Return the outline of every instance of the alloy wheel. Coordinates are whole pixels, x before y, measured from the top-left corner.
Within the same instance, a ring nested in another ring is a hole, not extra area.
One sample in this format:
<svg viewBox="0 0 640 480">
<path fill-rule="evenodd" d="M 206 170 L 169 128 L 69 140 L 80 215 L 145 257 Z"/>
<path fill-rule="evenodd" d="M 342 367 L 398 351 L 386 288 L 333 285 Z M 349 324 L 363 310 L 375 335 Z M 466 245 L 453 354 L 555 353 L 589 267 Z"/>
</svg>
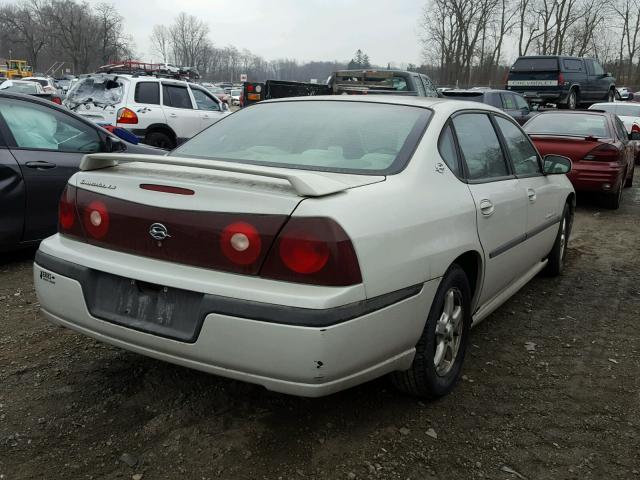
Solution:
<svg viewBox="0 0 640 480">
<path fill-rule="evenodd" d="M 443 311 L 436 325 L 435 332 L 435 343 L 434 364 L 436 372 L 439 376 L 446 376 L 454 366 L 461 343 L 463 331 L 463 322 L 464 314 L 463 309 L 462 294 L 458 288 L 452 287 L 446 293 L 443 307 Z"/>
</svg>

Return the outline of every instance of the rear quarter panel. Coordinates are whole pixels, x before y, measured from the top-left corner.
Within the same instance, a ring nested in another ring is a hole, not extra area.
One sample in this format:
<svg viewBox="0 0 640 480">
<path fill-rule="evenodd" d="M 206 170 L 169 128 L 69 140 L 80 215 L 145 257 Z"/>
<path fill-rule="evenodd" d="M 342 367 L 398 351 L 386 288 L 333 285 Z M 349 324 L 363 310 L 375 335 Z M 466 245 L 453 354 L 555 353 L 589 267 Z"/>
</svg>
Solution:
<svg viewBox="0 0 640 480">
<path fill-rule="evenodd" d="M 477 234 L 475 206 L 467 185 L 459 180 L 445 165 L 444 173 L 437 173 L 436 163 L 443 163 L 437 148 L 437 141 L 444 122 L 449 117 L 436 114 L 408 166 L 399 174 L 387 176 L 386 181 L 353 189 L 330 197 L 305 199 L 294 212 L 294 216 L 327 216 L 336 220 L 352 239 L 359 261 L 367 297 L 373 297 L 442 276 L 453 261 L 461 254 L 470 250 L 481 252 Z"/>
</svg>

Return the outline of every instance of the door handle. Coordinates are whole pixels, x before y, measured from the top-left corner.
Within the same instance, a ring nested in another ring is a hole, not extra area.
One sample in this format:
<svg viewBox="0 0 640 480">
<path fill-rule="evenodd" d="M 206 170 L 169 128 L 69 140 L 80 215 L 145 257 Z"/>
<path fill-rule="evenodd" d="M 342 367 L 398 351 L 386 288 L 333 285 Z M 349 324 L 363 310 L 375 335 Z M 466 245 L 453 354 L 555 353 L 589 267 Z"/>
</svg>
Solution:
<svg viewBox="0 0 640 480">
<path fill-rule="evenodd" d="M 56 167 L 56 164 L 45 161 L 30 161 L 25 163 L 25 165 L 29 168 L 37 169 L 42 170 L 47 169 L 51 169 Z"/>
<path fill-rule="evenodd" d="M 205 119 L 209 119 L 210 117 L 207 115 L 202 115 L 201 118 Z"/>
<path fill-rule="evenodd" d="M 178 115 L 174 113 L 170 113 L 169 116 L 169 117 L 174 118 L 178 117 L 176 116 Z"/>
<path fill-rule="evenodd" d="M 485 199 L 480 202 L 480 210 L 483 216 L 489 217 L 490 216 L 494 213 L 495 209 L 494 205 L 493 204 L 490 200 L 486 199 Z"/>
<path fill-rule="evenodd" d="M 536 193 L 534 189 L 528 188 L 527 190 L 527 194 L 530 202 L 532 202 L 532 203 L 536 201 L 537 197 Z"/>
</svg>

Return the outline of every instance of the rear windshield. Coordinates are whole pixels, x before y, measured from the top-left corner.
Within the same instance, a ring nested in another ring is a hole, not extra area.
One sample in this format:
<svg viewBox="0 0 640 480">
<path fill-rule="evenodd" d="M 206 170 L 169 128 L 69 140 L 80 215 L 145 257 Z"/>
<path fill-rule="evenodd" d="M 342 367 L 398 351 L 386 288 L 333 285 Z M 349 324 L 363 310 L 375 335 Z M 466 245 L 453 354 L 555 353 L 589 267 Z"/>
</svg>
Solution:
<svg viewBox="0 0 640 480">
<path fill-rule="evenodd" d="M 11 81 L 7 81 L 0 85 L 0 90 L 4 91 L 21 93 L 26 94 L 34 94 L 39 92 L 34 82 L 17 83 Z"/>
<path fill-rule="evenodd" d="M 640 117 L 640 105 L 625 105 L 617 104 L 615 111 L 617 115 L 621 116 Z M 599 110 L 602 107 L 598 107 Z"/>
<path fill-rule="evenodd" d="M 70 88 L 65 101 L 72 104 L 93 103 L 100 105 L 113 105 L 118 103 L 122 100 L 124 93 L 124 85 L 116 76 L 96 76 L 80 79 Z"/>
<path fill-rule="evenodd" d="M 593 136 L 598 138 L 609 137 L 606 118 L 604 115 L 590 114 L 575 114 L 551 113 L 549 114 L 542 114 L 534 117 L 526 123 L 524 130 L 529 134 L 565 135 L 576 136 Z"/>
<path fill-rule="evenodd" d="M 517 71 L 558 71 L 558 62 L 557 58 L 519 58 L 514 64 L 510 70 Z"/>
<path fill-rule="evenodd" d="M 431 115 L 431 111 L 423 108 L 400 105 L 343 101 L 292 101 L 286 102 L 256 104 L 221 120 L 172 152 L 176 156 L 228 160 L 240 163 L 255 164 L 322 171 L 368 174 L 394 174 L 402 169 L 412 154 Z"/>
</svg>

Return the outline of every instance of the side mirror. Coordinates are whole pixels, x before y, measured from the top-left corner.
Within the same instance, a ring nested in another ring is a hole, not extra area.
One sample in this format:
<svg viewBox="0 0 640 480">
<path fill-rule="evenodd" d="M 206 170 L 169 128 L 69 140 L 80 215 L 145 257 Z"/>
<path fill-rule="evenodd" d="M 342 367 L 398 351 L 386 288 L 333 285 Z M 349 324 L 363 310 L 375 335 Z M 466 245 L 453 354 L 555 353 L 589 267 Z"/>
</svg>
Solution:
<svg viewBox="0 0 640 480">
<path fill-rule="evenodd" d="M 124 151 L 126 150 L 126 145 L 119 138 L 111 136 L 112 135 L 107 135 L 105 139 L 105 151 L 108 153 L 112 153 Z"/>
<path fill-rule="evenodd" d="M 553 154 L 549 154 L 544 156 L 543 161 L 543 169 L 544 173 L 548 175 L 553 174 L 566 174 L 570 172 L 572 168 L 572 164 L 571 160 L 567 157 Z"/>
</svg>

